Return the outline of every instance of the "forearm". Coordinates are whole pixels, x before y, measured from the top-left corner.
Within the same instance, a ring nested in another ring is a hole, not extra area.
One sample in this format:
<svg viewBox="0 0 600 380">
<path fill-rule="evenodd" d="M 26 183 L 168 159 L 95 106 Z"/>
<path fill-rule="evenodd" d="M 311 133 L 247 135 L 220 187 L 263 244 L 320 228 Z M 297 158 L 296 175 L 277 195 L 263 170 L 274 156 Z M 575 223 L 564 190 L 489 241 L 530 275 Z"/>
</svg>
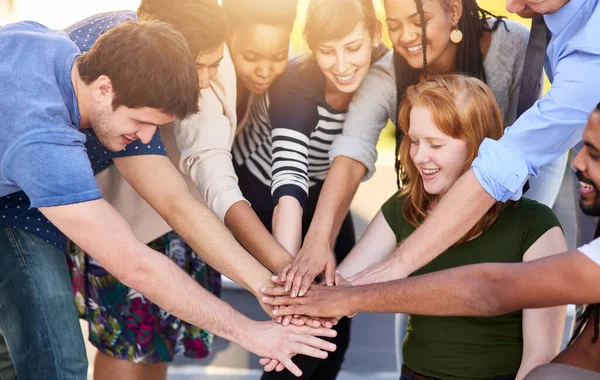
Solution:
<svg viewBox="0 0 600 380">
<path fill-rule="evenodd" d="M 294 198 L 290 196 L 282 196 L 279 200 L 274 209 L 272 220 L 272 228 L 274 237 L 291 255 L 295 256 L 300 249 L 302 237 L 302 215 L 303 211 L 298 201 Z"/>
<path fill-rule="evenodd" d="M 466 234 L 489 209 L 496 202 L 481 186 L 472 171 L 468 171 L 456 182 L 426 219 L 424 223 L 418 228 L 397 248 L 395 252 L 380 264 L 365 270 L 353 284 L 357 285 L 394 280 L 405 277 L 430 262 Z"/>
<path fill-rule="evenodd" d="M 243 247 L 247 249 L 252 255 L 273 273 L 279 273 L 283 267 L 292 262 L 292 257 L 275 239 L 268 231 L 247 202 L 242 201 L 236 203 L 228 209 L 224 220 L 225 224 L 230 230 Z"/>
<path fill-rule="evenodd" d="M 304 241 L 316 240 L 320 239 L 331 243 L 336 239 L 344 219 L 348 211 L 360 183 L 366 172 L 364 165 L 357 161 L 343 156 L 338 156 L 334 160 L 328 173 L 319 197 L 316 210 Z"/>
<path fill-rule="evenodd" d="M 180 196 L 169 209 L 166 213 L 159 212 L 169 224 L 194 250 L 206 263 L 235 282 L 241 285 L 256 295 L 261 286 L 270 284 L 270 271 L 262 265 L 239 245 L 230 232 L 207 207 L 193 197 Z"/>
</svg>

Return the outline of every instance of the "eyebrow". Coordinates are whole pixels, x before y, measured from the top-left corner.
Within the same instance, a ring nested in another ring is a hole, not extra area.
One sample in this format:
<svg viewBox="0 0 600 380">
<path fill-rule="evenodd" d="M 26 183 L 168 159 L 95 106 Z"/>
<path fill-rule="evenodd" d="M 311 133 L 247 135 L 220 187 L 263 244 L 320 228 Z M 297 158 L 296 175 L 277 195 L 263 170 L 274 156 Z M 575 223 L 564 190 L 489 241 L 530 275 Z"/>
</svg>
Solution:
<svg viewBox="0 0 600 380">
<path fill-rule="evenodd" d="M 598 151 L 599 149 L 591 143 L 592 142 L 586 141 L 584 139 L 584 145 L 591 149 L 595 151 Z"/>
<path fill-rule="evenodd" d="M 209 66 L 215 66 L 219 64 L 223 60 L 224 56 L 222 55 L 220 58 L 212 63 L 208 64 L 209 65 L 200 62 L 196 62 L 196 65 Z"/>
<path fill-rule="evenodd" d="M 273 56 L 277 56 L 283 54 L 287 54 L 288 52 L 288 48 L 284 49 L 282 49 L 282 50 L 274 54 L 273 55 Z M 254 54 L 258 56 L 263 56 L 261 53 L 253 51 L 254 50 L 247 50 L 246 53 L 250 54 Z"/>
<path fill-rule="evenodd" d="M 386 22 L 399 22 L 401 21 L 393 18 L 386 18 Z M 415 17 L 415 16 L 419 16 L 419 14 L 420 13 L 416 12 L 406 18 L 411 19 Z M 424 16 L 428 15 L 430 13 L 425 11 L 424 12 Z"/>
<path fill-rule="evenodd" d="M 139 119 L 132 119 L 135 121 L 142 124 L 154 125 L 157 126 L 157 124 L 153 122 Z"/>
</svg>

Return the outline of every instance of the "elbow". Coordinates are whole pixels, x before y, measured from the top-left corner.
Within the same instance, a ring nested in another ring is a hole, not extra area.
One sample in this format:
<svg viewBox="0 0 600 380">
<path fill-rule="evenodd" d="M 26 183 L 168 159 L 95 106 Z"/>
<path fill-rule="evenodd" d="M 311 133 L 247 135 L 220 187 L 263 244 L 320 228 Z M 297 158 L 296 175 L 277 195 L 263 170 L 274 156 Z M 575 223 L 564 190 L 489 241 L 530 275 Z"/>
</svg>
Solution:
<svg viewBox="0 0 600 380">
<path fill-rule="evenodd" d="M 485 265 L 475 279 L 474 285 L 477 296 L 474 302 L 474 306 L 478 315 L 483 316 L 496 316 L 508 313 L 514 310 L 512 306 L 514 299 L 511 290 L 510 282 L 507 281 L 503 271 L 498 270 L 498 267 Z"/>
<path fill-rule="evenodd" d="M 143 293 L 144 285 L 148 280 L 152 278 L 149 273 L 149 267 L 147 264 L 147 260 L 144 260 L 145 255 L 141 254 L 133 254 L 123 258 L 123 263 L 127 263 L 124 265 L 119 265 L 119 268 L 113 274 L 120 282 L 130 288 Z"/>
</svg>

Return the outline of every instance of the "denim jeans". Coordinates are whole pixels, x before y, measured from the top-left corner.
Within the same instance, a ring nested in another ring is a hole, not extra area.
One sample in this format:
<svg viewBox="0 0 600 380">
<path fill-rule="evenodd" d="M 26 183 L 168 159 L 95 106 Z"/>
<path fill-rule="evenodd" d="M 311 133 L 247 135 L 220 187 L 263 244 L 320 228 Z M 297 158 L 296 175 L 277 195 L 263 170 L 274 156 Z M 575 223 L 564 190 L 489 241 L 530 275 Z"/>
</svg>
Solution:
<svg viewBox="0 0 600 380">
<path fill-rule="evenodd" d="M 85 380 L 87 376 L 87 361 L 84 343 L 75 306 L 65 252 L 47 243 L 33 234 L 11 227 L 0 225 L 0 330 L 5 338 L 18 379 L 71 380 Z"/>
</svg>

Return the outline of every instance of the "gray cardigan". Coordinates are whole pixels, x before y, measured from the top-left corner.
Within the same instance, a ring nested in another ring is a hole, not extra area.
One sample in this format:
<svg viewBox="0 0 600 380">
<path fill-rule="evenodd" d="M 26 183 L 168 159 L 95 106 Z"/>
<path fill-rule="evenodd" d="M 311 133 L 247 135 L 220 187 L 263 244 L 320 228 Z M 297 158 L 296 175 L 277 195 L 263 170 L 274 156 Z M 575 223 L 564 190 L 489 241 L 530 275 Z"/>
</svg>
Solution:
<svg viewBox="0 0 600 380">
<path fill-rule="evenodd" d="M 344 125 L 342 134 L 334 141 L 329 153 L 331 162 L 336 156 L 345 156 L 363 163 L 367 168 L 366 181 L 374 174 L 377 157 L 376 146 L 380 133 L 390 119 L 395 125 L 397 117 L 396 113 L 397 101 L 395 74 L 393 63 L 393 52 L 390 52 L 373 65 L 360 87 L 354 95 Z M 516 119 L 519 86 L 529 34 L 529 30 L 519 22 L 505 20 L 508 31 L 502 24 L 493 32 L 490 47 L 483 63 L 487 78 L 487 83 L 492 91 L 499 106 L 505 125 L 511 125 Z"/>
</svg>

